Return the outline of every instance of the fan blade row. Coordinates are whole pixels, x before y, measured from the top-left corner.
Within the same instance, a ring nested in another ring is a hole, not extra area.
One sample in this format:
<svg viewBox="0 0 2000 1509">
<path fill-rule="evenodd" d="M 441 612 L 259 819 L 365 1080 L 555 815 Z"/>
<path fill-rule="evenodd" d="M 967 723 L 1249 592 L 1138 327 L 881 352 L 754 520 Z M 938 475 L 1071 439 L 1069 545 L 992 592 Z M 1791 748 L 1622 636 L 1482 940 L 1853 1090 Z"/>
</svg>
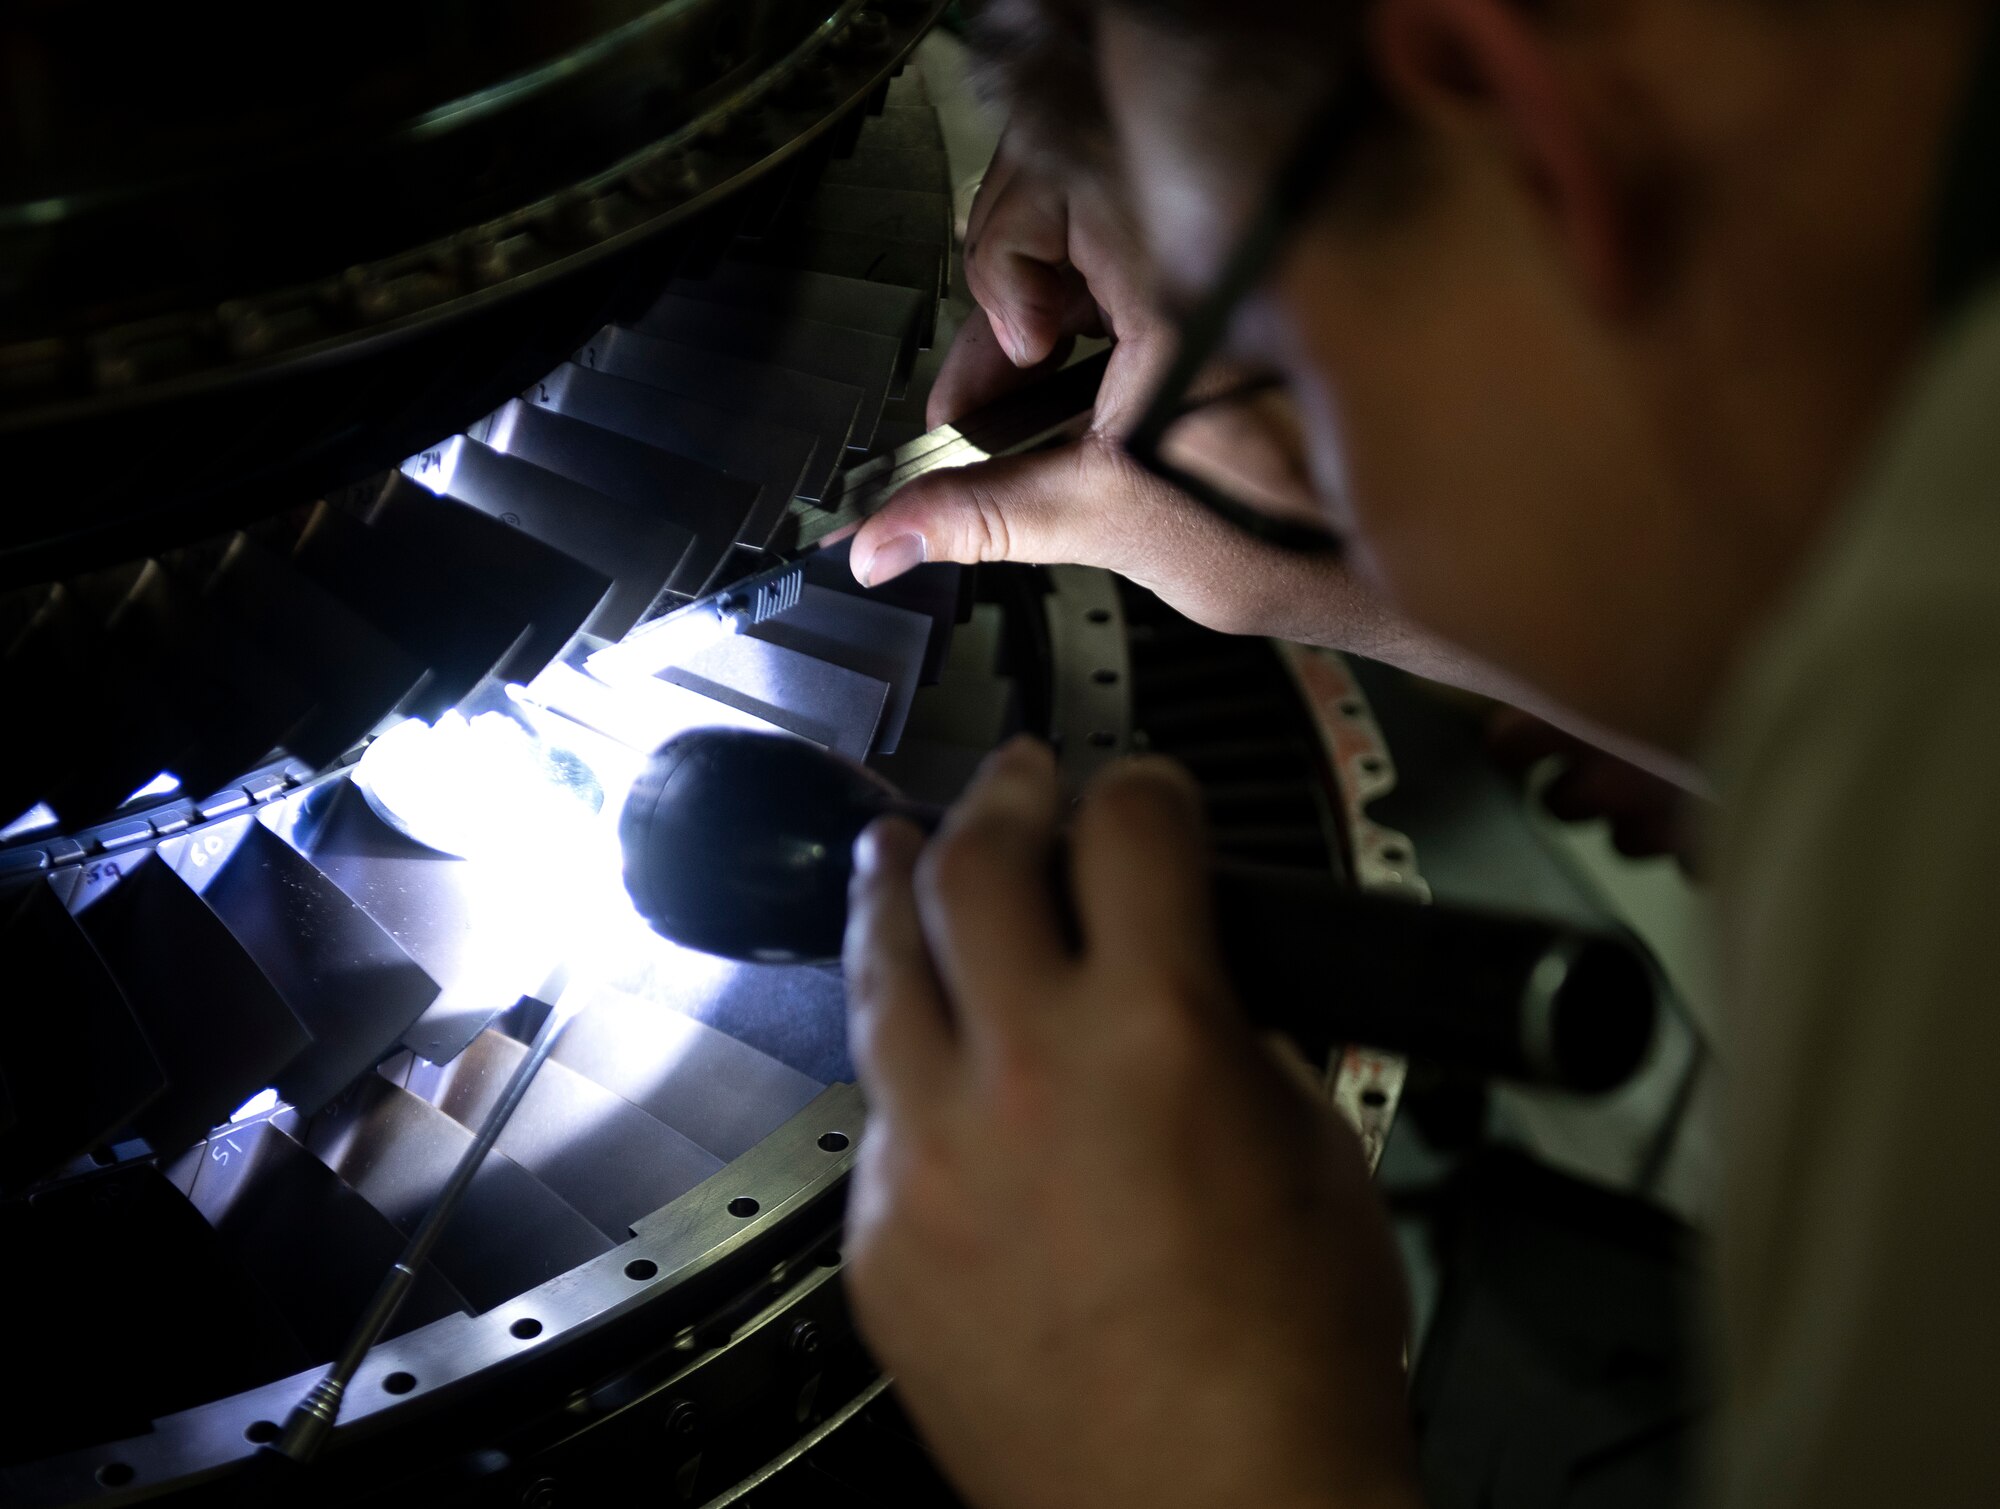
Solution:
<svg viewBox="0 0 2000 1509">
<path fill-rule="evenodd" d="M 20 728 L 33 731 L 0 749 L 0 810 L 11 815 L 45 802 L 70 830 L 100 818 L 163 769 L 193 792 L 218 786 L 282 748 L 315 767 L 333 760 L 394 713 L 434 713 L 458 700 L 488 673 L 529 678 L 560 651 L 608 593 L 608 579 L 472 509 L 397 483 L 358 520 L 329 505 L 130 566 L 38 589 L 35 607 L 0 653 L 0 673 Z"/>
<path fill-rule="evenodd" d="M 27 1189 L 0 1204 L 0 1266 L 37 1302 L 9 1357 L 38 1386 L 0 1431 L 0 1465 L 145 1431 L 158 1416 L 320 1365 L 338 1348 L 525 1050 L 556 946 L 494 905 L 475 864 L 423 848 L 379 818 L 346 776 L 312 779 L 396 717 L 436 718 L 506 682 L 569 687 L 579 723 L 601 722 L 639 751 L 690 724 L 733 721 L 805 733 L 861 758 L 912 747 L 966 604 L 958 567 L 931 567 L 864 599 L 835 552 L 816 559 L 792 609 L 631 689 L 592 683 L 578 652 L 766 562 L 876 430 L 930 336 L 949 264 L 948 185 L 933 120 L 893 98 L 885 114 L 835 134 L 854 154 L 819 188 L 812 170 L 772 179 L 711 245 L 713 283 L 682 281 L 629 325 L 606 328 L 561 368 L 474 427 L 415 457 L 370 495 L 334 497 L 157 558 L 0 598 L 0 677 L 22 730 L 0 755 L 0 819 L 46 801 L 55 813 L 0 853 L 0 948 L 14 983 L 0 1008 L 0 1191 Z M 850 1069 L 841 983 L 831 971 L 734 967 L 701 975 L 680 969 L 564 1003 L 576 1011 L 413 1291 L 396 1329 L 492 1306 L 609 1248 L 652 1212 L 753 1146 Z M 124 803 L 164 769 L 201 799 Z M 882 198 L 890 169 L 921 169 L 914 196 Z"/>
<path fill-rule="evenodd" d="M 770 203 L 706 281 L 682 278 L 628 329 L 612 327 L 479 428 L 412 458 L 380 497 L 355 512 L 325 503 L 144 562 L 14 594 L 0 605 L 0 674 L 25 737 L 0 752 L 0 816 L 46 802 L 68 830 L 102 818 L 163 769 L 192 791 L 216 787 L 280 749 L 322 768 L 393 713 L 436 718 L 489 675 L 524 682 L 553 660 L 581 627 L 605 638 L 713 584 L 733 546 L 768 549 L 794 500 L 824 497 L 845 449 L 866 447 L 929 329 L 949 258 L 949 214 L 935 114 L 926 106 L 893 104 L 860 125 L 847 174 Z M 879 154 L 925 159 L 918 188 L 886 189 L 863 181 Z M 824 266 L 809 251 L 825 235 L 850 242 L 856 255 Z M 909 283 L 891 265 L 914 255 L 925 271 Z"/>
<path fill-rule="evenodd" d="M 817 223 L 796 225 L 740 243 L 732 253 L 742 260 L 906 287 L 923 295 L 928 309 L 919 342 L 928 346 L 934 333 L 935 310 L 947 292 L 950 262 L 949 171 L 936 114 L 928 104 L 899 104 L 892 101 L 882 112 L 861 122 L 850 157 L 829 163 L 809 218 Z M 847 189 L 909 191 L 939 195 L 937 223 L 922 215 L 909 225 L 913 240 L 887 240 L 852 228 L 862 222 L 864 200 L 843 207 L 842 192 Z"/>
<path fill-rule="evenodd" d="M 298 1113 L 285 1110 L 278 1115 L 222 1128 L 184 1159 L 188 1199 L 216 1232 L 228 1253 L 274 1302 L 311 1363 L 333 1358 L 406 1241 L 405 1234 L 298 1141 Z M 389 1332 L 398 1335 L 444 1315 L 469 1310 L 469 1303 L 433 1266 L 424 1267 Z"/>
<path fill-rule="evenodd" d="M 407 952 L 321 870 L 278 837 L 258 814 L 245 814 L 97 862 L 61 869 L 12 895 L 0 941 L 12 967 L 43 986 L 47 1000 L 24 991 L 10 1001 L 9 1030 L 0 1040 L 0 1074 L 17 1106 L 17 1127 L 0 1144 L 0 1184 L 21 1184 L 129 1130 L 167 1156 L 196 1141 L 258 1091 L 275 1086 L 292 1104 L 316 1108 L 379 1060 L 437 997 L 438 986 Z"/>
<path fill-rule="evenodd" d="M 723 1161 L 678 1131 L 558 1061 L 540 1070 L 496 1143 L 497 1150 L 525 1168 L 614 1242 L 627 1239 L 632 1223 L 675 1198 L 723 1166 Z M 448 1065 L 414 1061 L 405 1086 L 468 1128 L 477 1128 L 528 1051 L 526 1045 L 490 1028 Z"/>
</svg>

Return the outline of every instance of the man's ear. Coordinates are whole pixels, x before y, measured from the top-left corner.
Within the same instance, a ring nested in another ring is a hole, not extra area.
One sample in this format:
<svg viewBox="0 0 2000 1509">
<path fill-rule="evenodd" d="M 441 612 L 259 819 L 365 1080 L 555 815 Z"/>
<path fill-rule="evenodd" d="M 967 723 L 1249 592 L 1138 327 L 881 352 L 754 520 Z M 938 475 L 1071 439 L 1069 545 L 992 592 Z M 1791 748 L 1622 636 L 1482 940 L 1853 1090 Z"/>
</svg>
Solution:
<svg viewBox="0 0 2000 1509">
<path fill-rule="evenodd" d="M 1590 302 L 1604 314 L 1624 313 L 1642 295 L 1640 264 L 1620 212 L 1620 195 L 1610 162 L 1598 153 L 1583 116 L 1568 96 L 1548 40 L 1521 0 L 1378 0 L 1371 22 L 1372 61 L 1390 96 L 1414 122 L 1452 133 L 1476 133 L 1509 159 L 1523 189 L 1541 209 Z"/>
</svg>

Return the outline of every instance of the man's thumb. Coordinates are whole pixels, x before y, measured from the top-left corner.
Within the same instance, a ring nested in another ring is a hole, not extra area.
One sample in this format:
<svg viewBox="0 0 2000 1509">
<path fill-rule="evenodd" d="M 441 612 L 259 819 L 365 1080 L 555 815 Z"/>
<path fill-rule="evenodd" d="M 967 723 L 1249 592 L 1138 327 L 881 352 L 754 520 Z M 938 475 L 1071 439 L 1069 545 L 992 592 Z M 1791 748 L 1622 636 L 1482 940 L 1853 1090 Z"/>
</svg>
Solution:
<svg viewBox="0 0 2000 1509">
<path fill-rule="evenodd" d="M 1088 505 L 1108 489 L 1091 486 L 1079 447 L 1067 447 L 928 473 L 903 486 L 855 535 L 850 557 L 853 573 L 864 586 L 877 586 L 926 561 L 1063 563 L 1107 566 L 1108 512 Z"/>
</svg>

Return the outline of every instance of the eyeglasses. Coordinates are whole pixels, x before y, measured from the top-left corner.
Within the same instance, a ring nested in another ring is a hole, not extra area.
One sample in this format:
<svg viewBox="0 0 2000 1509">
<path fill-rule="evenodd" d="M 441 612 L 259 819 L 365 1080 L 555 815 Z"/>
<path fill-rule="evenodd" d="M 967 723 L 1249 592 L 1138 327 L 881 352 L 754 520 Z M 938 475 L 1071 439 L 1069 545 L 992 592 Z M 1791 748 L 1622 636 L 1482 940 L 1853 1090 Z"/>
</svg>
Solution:
<svg viewBox="0 0 2000 1509">
<path fill-rule="evenodd" d="M 1190 396 L 1198 379 L 1222 350 L 1240 307 L 1272 274 L 1284 244 L 1334 173 L 1346 161 L 1379 108 L 1379 93 L 1358 79 L 1338 92 L 1305 128 L 1212 287 L 1180 323 L 1176 356 L 1122 447 L 1138 466 L 1184 493 L 1240 531 L 1282 549 L 1313 555 L 1339 551 L 1340 538 L 1322 526 L 1275 514 L 1241 497 L 1244 476 L 1218 477 L 1214 466 L 1201 471 L 1168 458 L 1206 420 L 1251 418 L 1260 406 L 1268 413 L 1282 396 L 1283 380 L 1269 375 L 1254 376 L 1203 396 Z"/>
</svg>

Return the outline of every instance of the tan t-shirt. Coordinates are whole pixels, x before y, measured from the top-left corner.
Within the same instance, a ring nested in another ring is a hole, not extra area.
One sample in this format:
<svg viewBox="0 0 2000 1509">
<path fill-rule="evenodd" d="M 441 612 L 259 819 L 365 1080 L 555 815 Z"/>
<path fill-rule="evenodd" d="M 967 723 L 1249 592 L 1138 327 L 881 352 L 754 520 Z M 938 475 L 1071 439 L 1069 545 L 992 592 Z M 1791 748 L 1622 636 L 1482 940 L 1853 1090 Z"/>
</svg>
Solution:
<svg viewBox="0 0 2000 1509">
<path fill-rule="evenodd" d="M 1716 874 L 1727 988 L 1725 1192 L 1720 1240 L 1724 1398 L 1718 1437 L 1721 1504 L 1728 1509 L 1922 1509 L 2000 1505 L 2000 291 L 1990 290 L 1943 338 L 1801 591 L 1736 683 L 1718 727 L 1716 766 L 1725 803 Z"/>
</svg>

